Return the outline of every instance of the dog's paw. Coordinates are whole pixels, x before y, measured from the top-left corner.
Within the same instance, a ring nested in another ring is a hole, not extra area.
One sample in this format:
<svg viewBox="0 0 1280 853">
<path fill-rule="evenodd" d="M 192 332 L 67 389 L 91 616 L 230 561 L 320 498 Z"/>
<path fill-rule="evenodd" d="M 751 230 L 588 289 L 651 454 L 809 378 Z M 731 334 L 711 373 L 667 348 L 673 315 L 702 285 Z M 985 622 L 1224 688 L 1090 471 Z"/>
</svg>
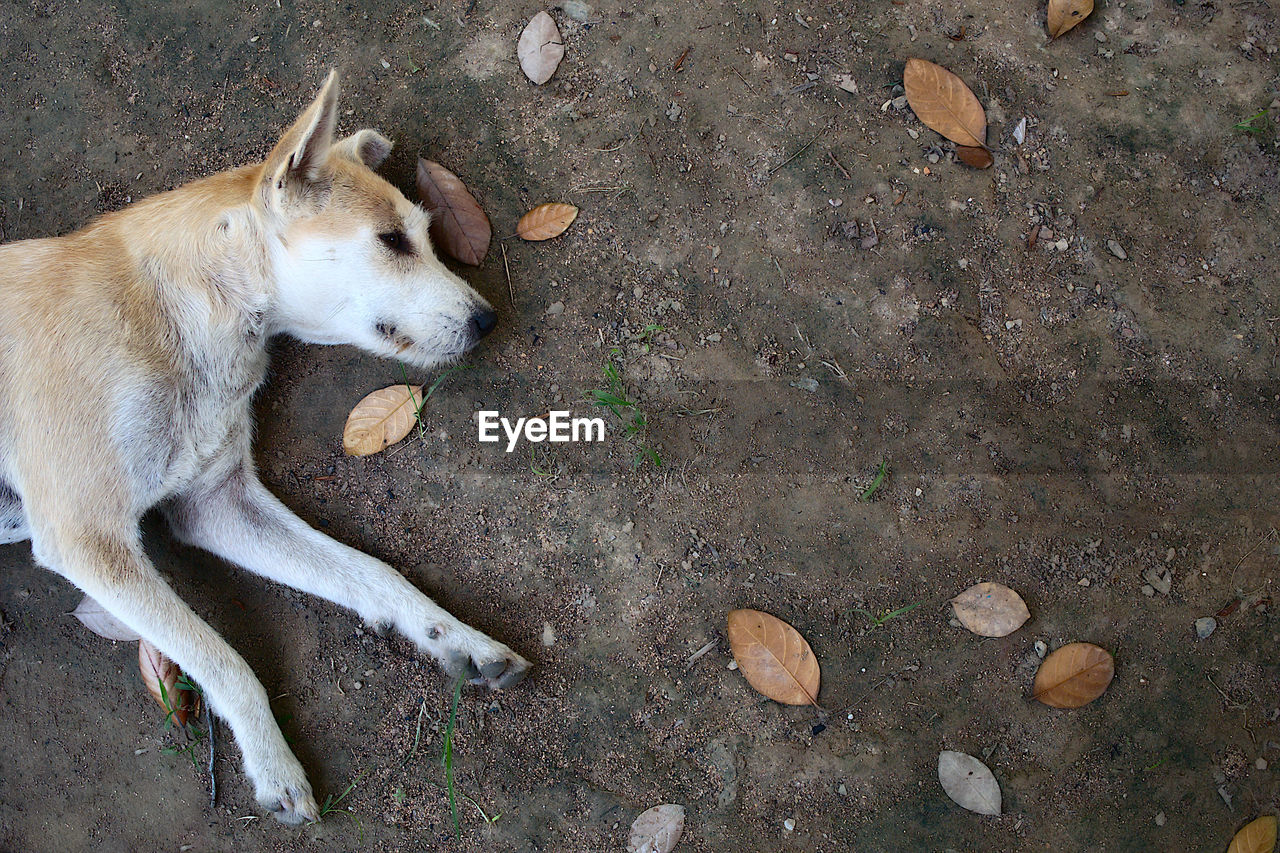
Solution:
<svg viewBox="0 0 1280 853">
<path fill-rule="evenodd" d="M 272 814 L 277 820 L 289 825 L 296 825 L 306 822 L 315 822 L 319 820 L 319 811 L 310 786 L 300 765 L 294 760 L 294 768 L 281 767 L 278 772 L 266 771 L 255 776 L 256 800 L 261 807 Z"/>
<path fill-rule="evenodd" d="M 503 689 L 514 686 L 524 678 L 530 666 L 528 661 L 504 645 L 494 642 L 493 647 L 480 652 L 455 652 L 445 663 L 446 670 L 455 675 L 466 678 L 471 684 L 487 686 L 491 689 Z"/>
</svg>

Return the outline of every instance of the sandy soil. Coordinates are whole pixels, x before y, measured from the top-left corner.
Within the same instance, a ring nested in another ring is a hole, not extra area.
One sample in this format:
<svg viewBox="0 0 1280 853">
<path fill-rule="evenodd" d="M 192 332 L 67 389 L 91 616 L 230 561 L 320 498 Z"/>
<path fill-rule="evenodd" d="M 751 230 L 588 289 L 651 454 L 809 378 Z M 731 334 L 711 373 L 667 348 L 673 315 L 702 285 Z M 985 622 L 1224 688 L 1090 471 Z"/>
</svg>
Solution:
<svg viewBox="0 0 1280 853">
<path fill-rule="evenodd" d="M 321 824 L 292 830 L 259 817 L 224 728 L 217 760 L 218 804 L 210 809 L 207 773 L 164 748 L 182 745 L 138 683 L 134 647 L 98 640 L 67 615 L 80 596 L 16 544 L 0 549 L 0 848 L 11 849 L 604 851 L 623 849 L 631 819 L 661 801 L 689 809 L 682 850 L 929 851 L 1221 850 L 1244 820 L 1277 809 L 1280 699 L 1276 615 L 1280 300 L 1277 296 L 1277 11 L 1261 0 L 1107 0 L 1077 31 L 1046 45 L 1042 4 L 903 2 L 780 5 L 662 1 L 628 13 L 594 2 L 553 9 L 569 51 L 555 78 L 539 89 L 520 76 L 513 45 L 536 5 L 491 2 L 183 4 L 47 0 L 0 7 L 0 233 L 5 241 L 62 233 L 135 199 L 261 156 L 333 65 L 345 72 L 344 131 L 374 125 L 399 143 L 384 172 L 409 192 L 417 156 L 439 159 L 468 181 L 504 239 L 530 205 L 560 199 L 583 208 L 570 233 L 544 245 L 505 239 L 511 285 L 498 247 L 469 278 L 497 304 L 502 328 L 431 399 L 423 438 L 367 460 L 341 456 L 344 414 L 364 393 L 398 380 L 398 367 L 352 351 L 280 343 L 259 409 L 263 479 L 309 522 L 396 565 L 437 599 L 537 662 L 528 682 L 499 696 L 464 691 L 454 740 L 461 837 L 454 836 L 439 755 L 452 687 L 402 641 L 377 638 L 349 615 L 172 544 L 161 524 L 147 522 L 149 549 L 180 591 L 255 667 L 322 798 L 352 790 Z M 610 357 L 652 424 L 645 439 L 503 451 L 476 441 L 475 409 L 530 416 L 561 405 L 582 415 Z M 730 669 L 724 615 L 734 606 L 766 609 L 801 629 L 823 664 L 823 714 L 766 701 Z M 996 166 L 980 172 L 954 162 L 950 146 L 893 101 L 908 56 L 939 61 L 966 79 L 987 107 Z M 1117 677 L 1103 698 L 1078 711 L 1055 711 L 1029 699 L 1039 640 L 1051 648 L 1081 639 L 1114 651 Z M 1012 637 L 985 641 L 952 624 L 948 599 L 978 579 L 1019 589 L 1034 618 Z M 984 757 L 1004 791 L 1005 815 L 980 818 L 947 800 L 934 772 L 942 748 Z M 92 364 L 82 389 L 68 389 L 68 418 L 94 404 Z M 866 616 L 919 602 L 913 611 L 873 628 Z M 1217 631 L 1197 640 L 1194 620 L 1219 614 Z M 883 461 L 890 473 L 869 501 L 860 500 Z M 643 443 L 661 453 L 662 467 L 634 461 Z M 1270 107 L 1251 133 L 1233 126 Z"/>
</svg>

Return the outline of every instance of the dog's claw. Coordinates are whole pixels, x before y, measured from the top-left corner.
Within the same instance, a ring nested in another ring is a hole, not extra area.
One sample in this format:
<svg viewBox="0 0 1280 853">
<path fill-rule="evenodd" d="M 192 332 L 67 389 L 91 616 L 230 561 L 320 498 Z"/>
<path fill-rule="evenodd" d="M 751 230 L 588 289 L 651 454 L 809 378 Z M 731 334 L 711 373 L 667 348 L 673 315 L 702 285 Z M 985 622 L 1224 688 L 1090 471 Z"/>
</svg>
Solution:
<svg viewBox="0 0 1280 853">
<path fill-rule="evenodd" d="M 450 660 L 447 669 L 473 685 L 486 686 L 492 689 L 503 689 L 513 686 L 524 678 L 530 666 L 529 662 L 507 648 L 502 657 L 481 662 L 470 655 L 460 654 Z"/>
<path fill-rule="evenodd" d="M 292 789 L 277 797 L 258 798 L 259 804 L 281 822 L 288 825 L 298 825 L 305 822 L 317 822 L 319 818 L 319 808 L 310 792 Z"/>
</svg>

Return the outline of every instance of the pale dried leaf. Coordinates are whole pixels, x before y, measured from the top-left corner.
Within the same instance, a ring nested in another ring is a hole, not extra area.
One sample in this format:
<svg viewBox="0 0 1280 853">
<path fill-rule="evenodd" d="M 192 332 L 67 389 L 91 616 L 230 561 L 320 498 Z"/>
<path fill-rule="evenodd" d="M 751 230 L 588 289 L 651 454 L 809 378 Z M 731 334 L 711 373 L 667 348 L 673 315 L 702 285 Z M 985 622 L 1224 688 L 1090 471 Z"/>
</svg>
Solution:
<svg viewBox="0 0 1280 853">
<path fill-rule="evenodd" d="M 985 148 L 986 130 L 985 112 L 977 98 L 965 83 L 949 70 L 929 61 L 913 58 L 907 61 L 904 72 L 903 84 L 910 107 L 924 124 L 959 145 Z"/>
<path fill-rule="evenodd" d="M 787 623 L 769 614 L 757 610 L 741 609 L 728 613 L 728 635 L 733 655 L 745 677 L 754 689 L 775 701 L 796 705 L 816 705 L 820 684 L 820 669 L 816 657 L 802 635 Z"/>
<path fill-rule="evenodd" d="M 534 83 L 538 85 L 546 83 L 554 73 L 564 56 L 565 50 L 561 35 L 552 17 L 544 10 L 533 16 L 520 35 L 517 48 L 517 53 L 522 71 Z"/>
<path fill-rule="evenodd" d="M 519 236 L 528 241 L 541 241 L 555 237 L 563 233 L 576 219 L 579 209 L 573 205 L 562 203 L 545 203 L 530 210 L 517 222 L 516 231 Z"/>
<path fill-rule="evenodd" d="M 1226 853 L 1274 853 L 1277 841 L 1277 817 L 1273 815 L 1265 815 L 1254 820 L 1247 824 L 1236 833 Z"/>
<path fill-rule="evenodd" d="M 1079 24 L 1094 10 L 1094 0 L 1049 0 L 1047 14 L 1047 28 L 1051 38 L 1055 39 Z"/>
<path fill-rule="evenodd" d="M 985 148 L 957 145 L 956 150 L 957 159 L 969 166 L 979 169 L 986 169 L 993 165 L 993 158 L 990 152 Z"/>
<path fill-rule="evenodd" d="M 966 809 L 981 814 L 997 816 L 1001 814 L 1001 791 L 990 769 L 979 760 L 967 754 L 953 751 L 941 751 L 938 761 L 938 776 L 943 789 L 952 800 Z"/>
<path fill-rule="evenodd" d="M 417 184 L 420 197 L 431 214 L 430 236 L 434 244 L 450 256 L 465 264 L 477 266 L 482 263 L 489 247 L 492 233 L 489 221 L 481 206 L 462 181 L 453 172 L 433 161 L 418 159 Z"/>
<path fill-rule="evenodd" d="M 669 853 L 677 844 L 683 831 L 685 819 L 685 807 L 674 804 L 665 804 L 653 807 L 640 814 L 631 826 L 627 849 L 628 853 Z"/>
<path fill-rule="evenodd" d="M 1114 661 L 1110 653 L 1095 645 L 1087 643 L 1072 643 L 1058 649 L 1045 659 L 1036 674 L 1033 691 L 1033 697 L 1050 706 L 1060 708 L 1076 708 L 1087 704 L 1102 695 L 1114 676 Z"/>
<path fill-rule="evenodd" d="M 172 713 L 173 718 L 180 726 L 185 725 L 190 714 L 193 710 L 193 702 L 190 691 L 179 689 L 177 684 L 181 671 L 177 664 L 145 639 L 140 639 L 139 644 L 139 664 L 141 677 L 148 691 L 159 705 L 168 713 Z"/>
<path fill-rule="evenodd" d="M 1013 590 L 1001 584 L 989 582 L 974 585 L 951 600 L 957 618 L 965 628 L 976 634 L 987 637 L 1002 637 L 1012 633 L 1022 626 L 1031 616 L 1023 599 Z"/>
<path fill-rule="evenodd" d="M 357 403 L 349 415 L 343 433 L 343 447 L 346 454 L 352 456 L 364 456 L 379 452 L 404 438 L 417 422 L 418 416 L 417 412 L 423 404 L 420 385 L 410 386 L 399 384 L 372 392 Z"/>
<path fill-rule="evenodd" d="M 106 639 L 116 641 L 133 641 L 141 638 L 138 634 L 107 611 L 94 599 L 86 595 L 72 613 L 83 624 L 92 632 Z"/>
</svg>

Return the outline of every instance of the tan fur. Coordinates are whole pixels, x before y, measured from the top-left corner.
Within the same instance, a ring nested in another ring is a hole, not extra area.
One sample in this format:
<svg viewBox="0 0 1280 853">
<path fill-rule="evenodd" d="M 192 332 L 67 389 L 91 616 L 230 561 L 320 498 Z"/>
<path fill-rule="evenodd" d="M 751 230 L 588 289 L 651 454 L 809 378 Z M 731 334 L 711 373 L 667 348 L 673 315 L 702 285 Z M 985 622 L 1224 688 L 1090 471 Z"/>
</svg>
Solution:
<svg viewBox="0 0 1280 853">
<path fill-rule="evenodd" d="M 254 471 L 250 449 L 252 396 L 266 375 L 266 339 L 279 332 L 322 343 L 345 342 L 428 366 L 455 358 L 493 326 L 488 304 L 435 259 L 426 234 L 428 216 L 370 170 L 388 154 L 390 143 L 369 129 L 335 142 L 337 79 L 332 74 L 317 98 L 281 138 L 265 162 L 215 175 L 108 215 L 72 235 L 0 246 L 0 542 L 30 538 L 37 561 L 64 576 L 180 664 L 233 729 L 261 803 L 285 822 L 317 819 L 316 804 L 305 775 L 277 729 L 263 689 L 243 660 L 166 586 L 140 547 L 138 522 L 145 511 L 160 504 L 178 536 L 269 578 L 336 601 L 372 623 L 393 625 L 437 659 L 497 688 L 516 682 L 528 666 L 522 657 L 441 610 L 388 566 L 308 528 L 263 488 Z M 399 234 L 412 252 L 393 250 L 386 238 Z"/>
</svg>

